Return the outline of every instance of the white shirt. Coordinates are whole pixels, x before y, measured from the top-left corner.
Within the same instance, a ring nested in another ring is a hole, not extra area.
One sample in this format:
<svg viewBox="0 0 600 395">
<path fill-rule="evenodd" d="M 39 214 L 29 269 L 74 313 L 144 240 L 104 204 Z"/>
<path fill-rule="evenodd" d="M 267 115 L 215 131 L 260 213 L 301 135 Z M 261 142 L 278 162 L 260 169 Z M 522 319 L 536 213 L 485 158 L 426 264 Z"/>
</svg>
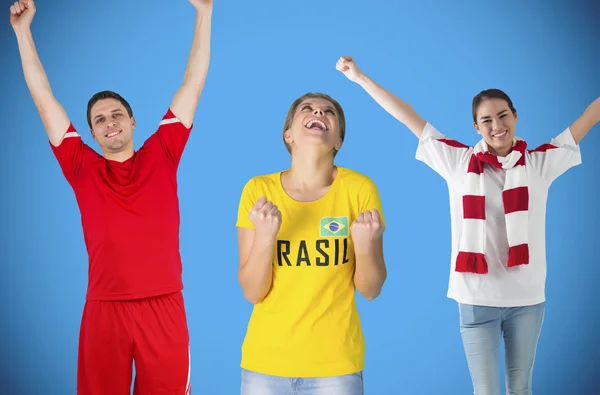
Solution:
<svg viewBox="0 0 600 395">
<path fill-rule="evenodd" d="M 438 139 L 449 139 L 428 123 L 425 127 L 421 136 L 415 157 L 426 164 L 444 178 L 448 186 L 451 214 L 452 247 L 448 297 L 460 303 L 496 307 L 511 307 L 537 304 L 545 301 L 546 265 L 545 230 L 546 205 L 548 190 L 552 182 L 567 170 L 581 163 L 581 155 L 580 150 L 568 128 L 549 143 L 559 148 L 547 150 L 532 151 L 530 146 L 525 154 L 529 194 L 529 206 L 528 215 L 529 221 L 528 236 L 530 264 L 507 268 L 509 246 L 506 233 L 506 225 L 503 208 L 502 193 L 506 171 L 492 166 L 486 163 L 483 173 L 486 205 L 486 248 L 485 256 L 488 264 L 488 274 L 461 273 L 455 271 L 455 263 L 458 252 L 463 213 L 462 198 L 469 160 L 473 152 L 473 147 L 463 148 L 450 146 Z"/>
</svg>

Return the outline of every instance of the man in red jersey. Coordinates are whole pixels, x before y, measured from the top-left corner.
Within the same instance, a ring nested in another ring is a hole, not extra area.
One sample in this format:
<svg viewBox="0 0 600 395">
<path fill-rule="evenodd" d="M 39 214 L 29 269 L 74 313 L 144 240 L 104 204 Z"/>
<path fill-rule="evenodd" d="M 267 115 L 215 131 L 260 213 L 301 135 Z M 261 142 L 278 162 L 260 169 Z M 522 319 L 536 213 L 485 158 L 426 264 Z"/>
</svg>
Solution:
<svg viewBox="0 0 600 395">
<path fill-rule="evenodd" d="M 155 133 L 148 138 L 137 152 L 133 148 L 132 133 L 136 125 L 130 105 L 117 93 L 106 91 L 95 94 L 89 101 L 87 116 L 92 135 L 101 148 L 102 156 L 84 143 L 62 107 L 54 97 L 36 50 L 30 27 L 35 11 L 34 0 L 21 0 L 10 6 L 10 21 L 16 35 L 26 82 L 49 138 L 49 143 L 67 181 L 73 189 L 80 209 L 84 236 L 89 257 L 89 276 L 87 296 L 80 330 L 77 388 L 78 395 L 114 395 L 129 394 L 132 376 L 132 360 L 136 365 L 135 394 L 191 394 L 189 340 L 182 291 L 182 266 L 179 251 L 179 212 L 177 190 L 177 169 L 192 128 L 193 119 L 209 68 L 212 0 L 189 0 L 197 11 L 193 42 L 182 84 L 174 96 Z"/>
</svg>

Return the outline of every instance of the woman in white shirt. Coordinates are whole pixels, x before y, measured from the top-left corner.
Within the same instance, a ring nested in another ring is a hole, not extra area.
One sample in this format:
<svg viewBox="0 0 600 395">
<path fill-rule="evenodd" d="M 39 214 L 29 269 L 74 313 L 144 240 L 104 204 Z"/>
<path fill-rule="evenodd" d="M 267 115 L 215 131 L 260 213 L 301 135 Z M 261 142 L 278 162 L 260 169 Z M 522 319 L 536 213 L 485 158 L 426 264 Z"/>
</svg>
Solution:
<svg viewBox="0 0 600 395">
<path fill-rule="evenodd" d="M 544 316 L 546 268 L 545 243 L 545 219 L 548 188 L 553 181 L 567 170 L 582 162 L 578 143 L 600 119 L 600 99 L 595 100 L 573 124 L 549 142 L 534 149 L 528 149 L 526 142 L 515 135 L 518 116 L 510 97 L 500 90 L 492 89 L 481 92 L 473 98 L 473 126 L 483 139 L 472 148 L 443 135 L 424 119 L 407 103 L 381 87 L 361 71 L 351 57 L 341 57 L 335 67 L 350 80 L 358 84 L 383 108 L 408 128 L 419 140 L 416 157 L 442 176 L 447 183 L 450 195 L 452 238 L 451 266 L 448 297 L 458 302 L 461 334 L 474 389 L 476 395 L 500 395 L 499 361 L 501 340 L 505 342 L 506 379 L 507 393 L 514 395 L 532 394 L 532 374 L 537 344 Z"/>
</svg>

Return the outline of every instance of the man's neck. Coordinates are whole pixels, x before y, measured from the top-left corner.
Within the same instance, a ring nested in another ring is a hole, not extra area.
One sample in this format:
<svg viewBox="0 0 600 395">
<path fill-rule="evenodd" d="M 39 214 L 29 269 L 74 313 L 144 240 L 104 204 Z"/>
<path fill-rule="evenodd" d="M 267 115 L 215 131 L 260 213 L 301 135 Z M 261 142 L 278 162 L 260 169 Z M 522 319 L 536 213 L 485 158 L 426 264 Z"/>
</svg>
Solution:
<svg viewBox="0 0 600 395">
<path fill-rule="evenodd" d="M 118 152 L 103 152 L 105 159 L 118 162 L 124 162 L 131 158 L 134 154 L 134 150 L 132 148 L 130 149 L 125 150 Z"/>
</svg>

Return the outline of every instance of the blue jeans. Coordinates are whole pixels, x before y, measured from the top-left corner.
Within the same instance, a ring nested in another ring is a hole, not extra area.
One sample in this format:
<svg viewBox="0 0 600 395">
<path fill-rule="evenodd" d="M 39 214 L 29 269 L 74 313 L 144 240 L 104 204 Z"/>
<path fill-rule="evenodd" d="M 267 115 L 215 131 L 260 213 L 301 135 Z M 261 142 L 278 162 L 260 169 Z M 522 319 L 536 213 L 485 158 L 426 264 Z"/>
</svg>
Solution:
<svg viewBox="0 0 600 395">
<path fill-rule="evenodd" d="M 505 346 L 505 370 L 506 394 L 511 395 L 532 395 L 532 375 L 537 345 L 544 317 L 545 303 L 535 305 L 520 307 L 505 308 L 478 306 L 459 304 L 461 334 L 474 389 L 474 395 L 500 395 L 500 345 L 503 337 Z"/>
<path fill-rule="evenodd" d="M 363 395 L 363 377 L 362 372 L 339 376 L 320 378 L 293 378 L 279 377 L 262 374 L 242 369 L 241 388 L 241 395 Z"/>
</svg>

